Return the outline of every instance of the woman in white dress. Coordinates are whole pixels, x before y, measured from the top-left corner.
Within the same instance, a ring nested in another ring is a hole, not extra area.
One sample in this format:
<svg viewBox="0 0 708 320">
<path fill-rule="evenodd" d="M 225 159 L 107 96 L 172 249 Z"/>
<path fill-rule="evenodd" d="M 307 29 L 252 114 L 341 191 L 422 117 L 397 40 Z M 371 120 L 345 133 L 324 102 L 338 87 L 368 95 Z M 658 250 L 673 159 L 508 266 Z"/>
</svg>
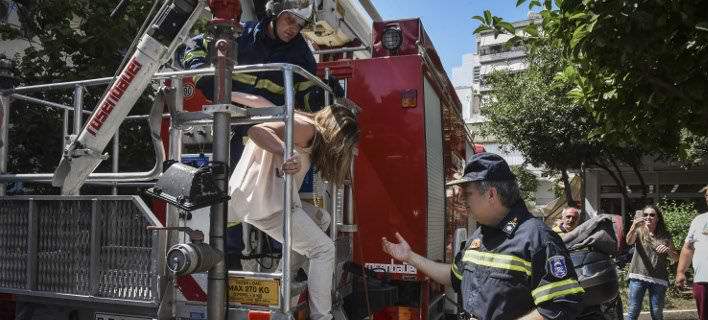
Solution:
<svg viewBox="0 0 708 320">
<path fill-rule="evenodd" d="M 359 137 L 359 131 L 354 114 L 344 107 L 331 106 L 312 114 L 298 112 L 295 114 L 293 131 L 294 155 L 285 161 L 283 160 L 285 127 L 283 122 L 264 123 L 251 127 L 248 131 L 249 140 L 229 182 L 230 196 L 228 222 L 244 221 L 256 227 L 278 241 L 282 243 L 284 185 L 282 180 L 283 174 L 293 174 L 292 250 L 310 259 L 308 274 L 308 289 L 310 296 L 311 320 L 331 320 L 331 290 L 335 256 L 334 243 L 306 213 L 303 209 L 297 192 L 311 164 L 315 166 L 324 180 L 340 185 L 350 178 L 350 167 L 354 157 L 354 150 Z"/>
</svg>

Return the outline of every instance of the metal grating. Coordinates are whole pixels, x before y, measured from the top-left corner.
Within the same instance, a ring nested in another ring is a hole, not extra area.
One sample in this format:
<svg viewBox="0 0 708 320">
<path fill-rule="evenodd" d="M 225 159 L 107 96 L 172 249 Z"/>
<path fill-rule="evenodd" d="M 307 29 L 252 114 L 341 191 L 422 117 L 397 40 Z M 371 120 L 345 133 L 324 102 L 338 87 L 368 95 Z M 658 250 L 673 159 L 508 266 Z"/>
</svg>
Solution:
<svg viewBox="0 0 708 320">
<path fill-rule="evenodd" d="M 89 289 L 90 228 L 91 224 L 91 203 L 87 201 L 36 201 L 35 207 L 37 211 L 37 217 L 39 224 L 37 236 L 38 241 L 37 260 L 37 291 L 88 295 Z"/>
<path fill-rule="evenodd" d="M 158 268 L 158 250 L 161 246 L 156 235 L 145 228 L 150 225 L 160 224 L 141 200 L 135 196 L 37 196 L 35 197 L 0 197 L 0 292 L 83 300 L 94 298 L 110 298 L 111 303 L 142 303 L 153 304 L 157 302 Z"/>
<path fill-rule="evenodd" d="M 155 298 L 151 289 L 157 280 L 151 273 L 152 259 L 152 238 L 150 233 L 146 230 L 147 222 L 140 212 L 132 210 L 132 203 L 112 201 L 114 202 L 100 202 L 98 211 L 100 224 L 99 283 L 97 295 L 102 297 L 149 301 Z"/>
<path fill-rule="evenodd" d="M 8 201 L 0 200 L 0 287 L 25 288 L 26 280 L 26 263 L 28 251 L 27 241 L 28 209 L 26 205 L 20 205 L 12 201 Z"/>
</svg>

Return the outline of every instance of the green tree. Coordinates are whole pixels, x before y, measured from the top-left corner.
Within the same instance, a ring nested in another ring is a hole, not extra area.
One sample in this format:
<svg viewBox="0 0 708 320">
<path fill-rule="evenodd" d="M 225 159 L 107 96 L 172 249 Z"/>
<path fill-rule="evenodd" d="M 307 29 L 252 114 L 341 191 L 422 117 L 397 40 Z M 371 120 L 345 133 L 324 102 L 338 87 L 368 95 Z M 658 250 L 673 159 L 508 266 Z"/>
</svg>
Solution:
<svg viewBox="0 0 708 320">
<path fill-rule="evenodd" d="M 662 213 L 668 230 L 671 235 L 674 246 L 679 250 L 682 246 L 688 232 L 688 230 L 692 221 L 699 213 L 693 202 L 663 199 L 657 205 Z"/>
<path fill-rule="evenodd" d="M 16 11 L 20 24 L 5 23 L 0 25 L 0 40 L 24 40 L 28 47 L 15 57 L 19 85 L 28 85 L 89 79 L 112 75 L 118 69 L 143 21 L 150 10 L 151 2 L 133 1 L 128 5 L 125 15 L 111 20 L 109 16 L 117 1 L 109 0 L 85 0 L 15 1 L 3 0 L 0 4 L 0 14 Z M 61 156 L 61 133 L 62 114 L 56 110 L 16 100 L 12 105 L 10 116 L 10 146 L 8 172 L 53 172 Z M 121 170 L 145 170 L 153 160 L 146 122 L 132 121 L 124 124 L 121 136 Z M 39 93 L 31 96 L 67 105 L 72 105 L 72 90 L 53 90 Z M 107 86 L 88 87 L 84 99 L 84 107 L 90 109 L 96 105 Z M 133 109 L 133 113 L 145 114 L 151 105 L 153 90 L 148 89 Z M 110 161 L 104 161 L 98 171 L 110 169 Z"/>
<path fill-rule="evenodd" d="M 511 165 L 511 170 L 516 177 L 519 183 L 519 187 L 521 191 L 524 201 L 528 203 L 535 203 L 535 193 L 537 189 L 539 184 L 536 175 L 532 172 L 522 165 Z"/>
<path fill-rule="evenodd" d="M 643 181 L 638 169 L 639 161 L 644 152 L 640 149 L 631 146 L 617 145 L 591 133 L 598 125 L 586 109 L 572 101 L 565 93 L 566 87 L 554 82 L 554 78 L 564 65 L 560 48 L 550 41 L 529 47 L 527 59 L 529 67 L 525 70 L 513 73 L 501 71 L 495 72 L 485 80 L 491 91 L 482 112 L 490 120 L 482 126 L 483 134 L 495 136 L 501 144 L 520 151 L 532 165 L 549 169 L 560 174 L 564 186 L 566 201 L 572 203 L 572 198 L 568 170 L 578 170 L 584 165 L 596 165 L 606 170 L 610 176 L 614 178 L 628 203 L 627 184 L 619 168 L 622 163 L 634 168 L 637 175 Z"/>
<path fill-rule="evenodd" d="M 701 137 L 708 137 L 708 93 L 705 89 L 708 85 L 708 2 L 692 0 L 665 1 L 660 0 L 597 1 L 562 0 L 517 0 L 517 6 L 527 3 L 530 9 L 538 8 L 543 21 L 538 25 L 530 25 L 517 40 L 536 41 L 550 38 L 559 46 L 566 61 L 560 80 L 569 85 L 568 95 L 576 103 L 586 108 L 597 124 L 590 133 L 618 145 L 630 145 L 691 163 L 698 157 L 704 157 L 707 144 Z M 478 30 L 492 30 L 497 33 L 515 32 L 501 19 L 486 11 L 484 16 L 475 17 L 483 23 Z"/>
</svg>

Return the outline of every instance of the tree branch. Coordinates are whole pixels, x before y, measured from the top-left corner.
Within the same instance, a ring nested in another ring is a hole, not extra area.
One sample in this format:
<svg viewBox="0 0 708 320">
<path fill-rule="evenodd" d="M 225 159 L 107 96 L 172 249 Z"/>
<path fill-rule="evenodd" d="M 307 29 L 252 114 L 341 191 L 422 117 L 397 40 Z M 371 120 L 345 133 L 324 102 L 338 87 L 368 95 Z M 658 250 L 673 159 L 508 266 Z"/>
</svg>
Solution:
<svg viewBox="0 0 708 320">
<path fill-rule="evenodd" d="M 564 186 L 564 190 L 566 201 L 566 205 L 571 207 L 575 207 L 575 201 L 572 196 L 572 194 L 571 185 L 569 180 L 569 176 L 566 169 L 565 168 L 561 170 L 562 179 Z"/>
</svg>

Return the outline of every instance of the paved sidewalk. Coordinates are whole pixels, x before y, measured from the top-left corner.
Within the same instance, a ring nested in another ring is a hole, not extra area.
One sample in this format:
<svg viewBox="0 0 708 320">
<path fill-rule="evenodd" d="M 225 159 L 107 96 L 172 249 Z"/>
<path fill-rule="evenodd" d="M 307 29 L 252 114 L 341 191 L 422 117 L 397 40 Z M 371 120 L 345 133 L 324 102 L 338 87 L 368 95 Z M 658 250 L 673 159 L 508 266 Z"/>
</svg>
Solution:
<svg viewBox="0 0 708 320">
<path fill-rule="evenodd" d="M 686 310 L 664 310 L 664 320 L 698 320 L 697 309 L 688 309 Z M 651 316 L 649 312 L 642 312 L 638 319 L 641 320 L 651 320 Z M 626 312 L 624 315 L 626 316 Z"/>
</svg>

